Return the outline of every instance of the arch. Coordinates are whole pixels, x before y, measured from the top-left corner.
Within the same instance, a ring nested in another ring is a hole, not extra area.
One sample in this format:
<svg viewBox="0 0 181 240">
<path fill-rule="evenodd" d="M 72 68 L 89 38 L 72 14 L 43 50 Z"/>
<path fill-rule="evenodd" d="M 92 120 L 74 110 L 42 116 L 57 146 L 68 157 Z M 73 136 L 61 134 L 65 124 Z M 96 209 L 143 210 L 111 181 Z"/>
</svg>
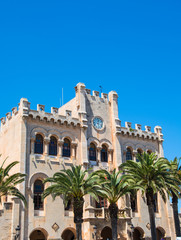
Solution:
<svg viewBox="0 0 181 240">
<path fill-rule="evenodd" d="M 108 157 L 107 150 L 108 152 L 107 147 L 107 146 L 103 144 L 102 146 L 101 153 L 101 162 L 108 162 Z"/>
<path fill-rule="evenodd" d="M 96 161 L 96 147 L 94 143 L 91 143 L 89 149 L 89 160 L 92 161 Z"/>
<path fill-rule="evenodd" d="M 44 145 L 43 141 L 44 143 L 44 136 L 43 138 L 42 134 L 38 133 L 39 134 L 36 134 L 34 146 L 34 153 L 37 154 L 43 154 L 43 149 Z"/>
<path fill-rule="evenodd" d="M 68 131 L 64 131 L 61 133 L 61 137 L 63 141 L 66 137 L 67 138 L 71 141 L 76 141 L 76 140 L 78 137 L 72 134 L 72 133 Z"/>
<path fill-rule="evenodd" d="M 29 237 L 30 240 L 47 240 L 48 234 L 46 230 L 42 228 L 37 228 L 35 229 L 31 232 L 31 233 Z"/>
<path fill-rule="evenodd" d="M 165 237 L 166 232 L 165 231 L 162 227 L 158 226 L 156 229 L 156 232 L 157 240 L 161 240 L 164 236 Z"/>
<path fill-rule="evenodd" d="M 133 159 L 132 150 L 130 147 L 127 147 L 126 154 L 126 160 L 132 160 Z"/>
<path fill-rule="evenodd" d="M 108 139 L 105 138 L 100 140 L 100 144 L 103 145 L 103 144 L 107 146 L 108 149 L 112 149 L 112 147 L 113 149 L 112 144 Z"/>
<path fill-rule="evenodd" d="M 62 233 L 61 238 L 64 240 L 72 240 L 76 239 L 76 230 L 73 228 L 66 228 Z"/>
<path fill-rule="evenodd" d="M 133 236 L 133 240 L 141 240 L 144 236 L 144 232 L 142 228 L 141 227 L 137 227 L 134 229 Z"/>
<path fill-rule="evenodd" d="M 41 127 L 36 127 L 32 129 L 30 134 L 31 138 L 35 138 L 37 134 L 41 134 L 43 137 L 47 137 L 47 130 L 45 128 Z"/>
<path fill-rule="evenodd" d="M 90 144 L 93 143 L 94 143 L 96 147 L 99 147 L 100 146 L 100 142 L 97 138 L 93 137 L 89 137 L 88 140 L 88 147 L 90 147 Z"/>
<path fill-rule="evenodd" d="M 51 136 L 50 138 L 49 147 L 49 155 L 51 155 L 56 156 L 57 154 L 57 138 L 55 136 Z"/>
<path fill-rule="evenodd" d="M 28 188 L 32 188 L 33 184 L 34 183 L 36 179 L 41 179 L 42 180 L 46 178 L 48 178 L 48 174 L 47 176 L 46 174 L 42 172 L 38 172 L 36 173 L 31 175 L 29 179 L 28 186 Z"/>
<path fill-rule="evenodd" d="M 65 157 L 70 157 L 71 154 L 70 153 L 71 148 L 70 150 L 71 140 L 70 142 L 69 138 L 64 138 L 63 147 L 62 152 L 62 156 Z"/>
<path fill-rule="evenodd" d="M 112 238 L 112 229 L 109 227 L 107 226 L 103 228 L 101 232 L 101 234 L 102 240 L 111 240 Z"/>
</svg>

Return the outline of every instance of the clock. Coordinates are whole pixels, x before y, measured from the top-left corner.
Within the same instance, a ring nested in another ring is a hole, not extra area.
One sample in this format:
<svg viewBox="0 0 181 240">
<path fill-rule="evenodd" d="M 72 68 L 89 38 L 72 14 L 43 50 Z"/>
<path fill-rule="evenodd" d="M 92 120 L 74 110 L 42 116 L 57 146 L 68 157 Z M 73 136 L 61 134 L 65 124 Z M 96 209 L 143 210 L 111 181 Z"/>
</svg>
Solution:
<svg viewBox="0 0 181 240">
<path fill-rule="evenodd" d="M 99 117 L 95 117 L 93 120 L 93 125 L 96 129 L 101 130 L 103 127 L 103 120 Z"/>
</svg>

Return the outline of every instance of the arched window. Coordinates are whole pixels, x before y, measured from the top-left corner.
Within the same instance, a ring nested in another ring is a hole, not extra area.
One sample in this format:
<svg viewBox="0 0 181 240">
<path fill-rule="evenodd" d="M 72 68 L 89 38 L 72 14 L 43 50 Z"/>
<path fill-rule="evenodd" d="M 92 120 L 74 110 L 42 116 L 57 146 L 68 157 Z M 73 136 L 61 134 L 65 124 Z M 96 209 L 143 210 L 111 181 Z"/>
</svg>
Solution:
<svg viewBox="0 0 181 240">
<path fill-rule="evenodd" d="M 140 149 L 137 150 L 136 162 L 139 162 L 138 155 L 142 155 L 142 150 Z"/>
<path fill-rule="evenodd" d="M 132 152 L 130 148 L 127 148 L 126 155 L 126 160 L 132 160 Z"/>
<path fill-rule="evenodd" d="M 42 135 L 38 134 L 37 133 L 35 141 L 35 145 L 34 152 L 38 154 L 43 154 L 43 139 Z"/>
<path fill-rule="evenodd" d="M 56 156 L 57 154 L 57 140 L 53 135 L 50 139 L 49 148 L 49 155 L 53 155 Z"/>
<path fill-rule="evenodd" d="M 36 180 L 34 184 L 34 210 L 43 210 L 43 202 L 41 196 L 44 190 L 44 185 L 42 181 L 40 180 Z"/>
<path fill-rule="evenodd" d="M 69 139 L 65 138 L 64 140 L 63 147 L 63 155 L 62 153 L 63 157 L 70 157 L 70 143 Z"/>
<path fill-rule="evenodd" d="M 107 147 L 104 145 L 102 145 L 101 156 L 101 162 L 108 162 L 107 151 Z"/>
<path fill-rule="evenodd" d="M 89 153 L 89 160 L 92 161 L 96 161 L 96 146 L 92 143 L 90 144 Z"/>
</svg>

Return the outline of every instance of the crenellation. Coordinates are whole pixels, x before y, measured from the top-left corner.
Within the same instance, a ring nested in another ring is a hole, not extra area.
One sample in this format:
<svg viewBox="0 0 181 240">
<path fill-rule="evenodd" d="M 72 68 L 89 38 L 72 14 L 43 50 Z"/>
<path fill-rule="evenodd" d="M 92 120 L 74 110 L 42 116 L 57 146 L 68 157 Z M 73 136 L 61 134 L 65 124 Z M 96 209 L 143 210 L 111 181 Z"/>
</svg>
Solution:
<svg viewBox="0 0 181 240">
<path fill-rule="evenodd" d="M 37 111 L 40 112 L 45 112 L 45 105 L 39 104 L 37 104 Z"/>
<path fill-rule="evenodd" d="M 55 107 L 51 107 L 51 113 L 56 115 L 57 113 L 58 115 L 58 111 L 59 109 Z"/>
<path fill-rule="evenodd" d="M 125 122 L 125 127 L 130 129 L 132 127 L 132 123 L 130 122 Z"/>
<path fill-rule="evenodd" d="M 108 100 L 108 94 L 104 93 L 101 93 L 101 98 L 106 99 L 104 100 Z"/>
<path fill-rule="evenodd" d="M 85 89 L 85 90 L 87 94 L 91 94 L 91 90 L 89 89 Z"/>
<path fill-rule="evenodd" d="M 18 112 L 18 111 L 17 107 L 13 107 L 12 110 L 12 115 L 16 115 Z"/>
<path fill-rule="evenodd" d="M 6 117 L 8 121 L 9 120 L 12 118 L 11 112 L 7 112 L 9 113 L 6 113 Z"/>
<path fill-rule="evenodd" d="M 99 97 L 99 91 L 95 91 L 94 89 L 93 94 L 94 97 Z"/>
<path fill-rule="evenodd" d="M 147 132 L 151 132 L 151 127 L 149 126 L 145 126 L 145 131 Z"/>
<path fill-rule="evenodd" d="M 4 117 L 3 116 L 0 120 L 1 120 L 1 124 L 3 124 L 3 126 L 6 122 L 6 118 Z"/>
<path fill-rule="evenodd" d="M 140 128 L 142 127 L 141 124 L 135 124 L 135 129 L 139 131 L 143 129 Z"/>
</svg>

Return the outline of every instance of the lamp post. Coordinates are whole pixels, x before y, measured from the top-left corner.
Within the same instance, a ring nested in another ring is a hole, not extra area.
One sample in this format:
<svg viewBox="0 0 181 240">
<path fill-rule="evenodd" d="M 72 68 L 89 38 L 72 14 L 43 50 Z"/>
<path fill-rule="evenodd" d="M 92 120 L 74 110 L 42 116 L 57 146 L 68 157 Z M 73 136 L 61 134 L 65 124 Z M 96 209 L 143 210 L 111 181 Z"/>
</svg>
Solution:
<svg viewBox="0 0 181 240">
<path fill-rule="evenodd" d="M 18 240 L 20 235 L 20 226 L 18 224 L 15 230 L 16 230 L 15 240 Z"/>
<path fill-rule="evenodd" d="M 96 240 L 97 228 L 95 224 L 93 228 L 94 232 L 92 235 L 93 239 L 95 239 Z"/>
</svg>

